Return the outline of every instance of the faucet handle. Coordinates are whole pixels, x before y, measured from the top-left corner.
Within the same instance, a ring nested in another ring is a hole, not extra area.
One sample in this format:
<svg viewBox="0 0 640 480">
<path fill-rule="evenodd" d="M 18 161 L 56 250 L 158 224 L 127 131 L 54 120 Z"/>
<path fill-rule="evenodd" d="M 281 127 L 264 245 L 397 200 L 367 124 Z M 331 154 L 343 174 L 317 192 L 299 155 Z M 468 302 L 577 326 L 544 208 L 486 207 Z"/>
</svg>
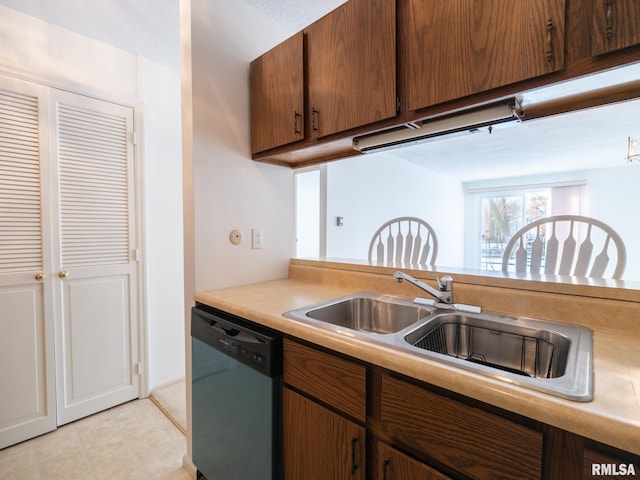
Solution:
<svg viewBox="0 0 640 480">
<path fill-rule="evenodd" d="M 452 277 L 447 275 L 447 276 L 442 277 L 442 279 L 436 276 L 437 283 L 440 290 L 444 292 L 448 292 L 452 291 L 453 287 L 453 279 Z"/>
</svg>

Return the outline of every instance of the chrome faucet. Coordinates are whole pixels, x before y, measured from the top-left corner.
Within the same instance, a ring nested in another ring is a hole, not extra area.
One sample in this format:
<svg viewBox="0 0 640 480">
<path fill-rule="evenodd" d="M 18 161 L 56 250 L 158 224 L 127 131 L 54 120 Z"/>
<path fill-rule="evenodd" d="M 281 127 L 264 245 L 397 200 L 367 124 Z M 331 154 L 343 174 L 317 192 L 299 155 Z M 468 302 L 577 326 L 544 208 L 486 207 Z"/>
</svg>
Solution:
<svg viewBox="0 0 640 480">
<path fill-rule="evenodd" d="M 453 278 L 449 276 L 444 276 L 441 280 L 438 276 L 436 279 L 438 284 L 439 290 L 437 290 L 430 286 L 400 271 L 394 273 L 397 282 L 401 283 L 404 279 L 436 298 L 440 302 L 448 304 L 453 304 Z"/>
<path fill-rule="evenodd" d="M 417 298 L 413 302 L 426 305 L 432 305 L 441 308 L 451 309 L 471 313 L 482 313 L 482 308 L 478 306 L 453 303 L 453 278 L 449 276 L 445 276 L 441 278 L 436 277 L 439 289 L 438 290 L 400 271 L 394 273 L 395 280 L 399 283 L 406 280 L 434 297 L 437 301 L 427 299 Z"/>
</svg>

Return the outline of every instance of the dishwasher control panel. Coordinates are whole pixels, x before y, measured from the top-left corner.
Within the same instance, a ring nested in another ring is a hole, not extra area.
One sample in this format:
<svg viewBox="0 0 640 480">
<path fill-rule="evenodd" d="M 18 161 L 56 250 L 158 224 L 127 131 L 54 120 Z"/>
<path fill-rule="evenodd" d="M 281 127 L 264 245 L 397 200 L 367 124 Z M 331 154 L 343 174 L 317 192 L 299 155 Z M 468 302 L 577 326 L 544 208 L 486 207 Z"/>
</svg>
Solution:
<svg viewBox="0 0 640 480">
<path fill-rule="evenodd" d="M 270 377 L 279 376 L 282 372 L 282 335 L 278 332 L 233 315 L 198 303 L 192 310 L 192 335 L 216 349 L 225 352 L 231 357 Z"/>
</svg>

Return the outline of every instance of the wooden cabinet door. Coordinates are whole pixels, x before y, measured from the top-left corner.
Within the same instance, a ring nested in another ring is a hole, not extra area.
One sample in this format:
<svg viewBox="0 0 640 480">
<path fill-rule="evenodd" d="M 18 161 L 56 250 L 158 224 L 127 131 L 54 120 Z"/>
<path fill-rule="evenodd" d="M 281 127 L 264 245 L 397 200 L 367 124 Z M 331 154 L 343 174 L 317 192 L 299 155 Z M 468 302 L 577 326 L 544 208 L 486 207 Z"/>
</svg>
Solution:
<svg viewBox="0 0 640 480">
<path fill-rule="evenodd" d="M 308 61 L 309 111 L 313 137 L 320 137 L 396 116 L 396 0 L 350 0 L 306 29 Z"/>
<path fill-rule="evenodd" d="M 449 480 L 451 478 L 441 473 L 386 444 L 378 442 L 378 456 L 379 460 L 378 469 L 378 478 L 381 480 Z"/>
<path fill-rule="evenodd" d="M 510 0 L 409 0 L 407 31 L 409 108 L 415 110 L 552 72 L 564 68 L 565 0 L 514 1 Z"/>
<path fill-rule="evenodd" d="M 541 479 L 543 442 L 542 433 L 480 409 L 470 406 L 415 385 L 390 376 L 383 376 L 381 386 L 381 425 L 384 432 L 400 444 L 404 444 L 457 471 L 467 477 L 479 480 L 507 479 L 522 480 L 537 480 Z"/>
<path fill-rule="evenodd" d="M 365 428 L 284 387 L 283 392 L 283 418 L 284 476 L 285 480 L 315 480 L 320 479 L 343 480 L 365 480 Z"/>
<path fill-rule="evenodd" d="M 303 60 L 303 33 L 299 32 L 252 62 L 250 66 L 251 141 L 253 154 L 304 139 Z"/>
<path fill-rule="evenodd" d="M 620 49 L 640 43 L 640 3 L 636 0 L 593 0 L 593 25 L 592 54 L 597 55 Z"/>
</svg>

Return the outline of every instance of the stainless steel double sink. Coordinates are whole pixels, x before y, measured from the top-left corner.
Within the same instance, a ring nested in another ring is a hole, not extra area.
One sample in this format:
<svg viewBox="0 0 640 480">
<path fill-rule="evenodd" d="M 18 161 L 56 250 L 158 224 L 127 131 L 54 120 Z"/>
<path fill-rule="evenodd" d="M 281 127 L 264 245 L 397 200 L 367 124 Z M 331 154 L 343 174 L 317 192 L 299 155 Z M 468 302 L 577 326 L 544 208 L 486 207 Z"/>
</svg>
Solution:
<svg viewBox="0 0 640 480">
<path fill-rule="evenodd" d="M 469 313 L 417 304 L 407 298 L 366 292 L 362 292 L 286 312 L 285 317 L 417 355 L 534 390 L 575 401 L 587 402 L 593 399 L 593 338 L 591 329 L 583 326 L 502 314 L 494 312 Z"/>
</svg>

